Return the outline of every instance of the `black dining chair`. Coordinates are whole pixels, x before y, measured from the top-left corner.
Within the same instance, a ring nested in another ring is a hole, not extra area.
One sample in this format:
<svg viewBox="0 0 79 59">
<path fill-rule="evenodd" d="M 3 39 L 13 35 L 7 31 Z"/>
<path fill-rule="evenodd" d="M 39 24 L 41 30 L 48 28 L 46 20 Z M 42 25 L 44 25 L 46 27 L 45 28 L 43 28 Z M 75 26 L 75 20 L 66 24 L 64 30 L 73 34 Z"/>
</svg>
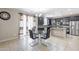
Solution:
<svg viewBox="0 0 79 59">
<path fill-rule="evenodd" d="M 32 32 L 34 31 L 30 30 L 29 29 L 30 39 L 31 37 L 34 41 L 36 38 L 36 34 Z"/>
<path fill-rule="evenodd" d="M 42 38 L 46 40 L 47 39 L 50 37 L 50 28 L 47 28 L 47 33 L 44 33 L 43 37 Z"/>
</svg>

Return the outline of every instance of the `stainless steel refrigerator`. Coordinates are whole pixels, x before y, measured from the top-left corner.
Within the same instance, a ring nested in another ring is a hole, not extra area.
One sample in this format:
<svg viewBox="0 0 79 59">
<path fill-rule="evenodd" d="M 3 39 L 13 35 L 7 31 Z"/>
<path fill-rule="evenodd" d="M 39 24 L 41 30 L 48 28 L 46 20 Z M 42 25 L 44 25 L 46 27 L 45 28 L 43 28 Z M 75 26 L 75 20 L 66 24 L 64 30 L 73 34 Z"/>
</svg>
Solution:
<svg viewBox="0 0 79 59">
<path fill-rule="evenodd" d="M 71 35 L 75 35 L 79 36 L 79 21 L 70 21 L 70 33 Z"/>
</svg>

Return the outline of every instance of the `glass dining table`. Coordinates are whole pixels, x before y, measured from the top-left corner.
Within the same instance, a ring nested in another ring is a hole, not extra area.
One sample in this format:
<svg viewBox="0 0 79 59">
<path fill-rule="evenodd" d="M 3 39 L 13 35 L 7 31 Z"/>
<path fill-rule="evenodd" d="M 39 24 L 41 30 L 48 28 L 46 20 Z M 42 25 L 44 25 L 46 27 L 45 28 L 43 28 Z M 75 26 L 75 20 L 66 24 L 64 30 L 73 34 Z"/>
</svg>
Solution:
<svg viewBox="0 0 79 59">
<path fill-rule="evenodd" d="M 32 44 L 34 45 L 32 46 L 41 45 L 47 46 L 47 45 L 44 41 L 46 40 L 43 39 L 46 34 L 46 31 L 44 29 L 50 26 L 41 26 L 39 27 L 37 32 L 34 31 L 32 32 L 36 34 L 36 43 Z"/>
</svg>

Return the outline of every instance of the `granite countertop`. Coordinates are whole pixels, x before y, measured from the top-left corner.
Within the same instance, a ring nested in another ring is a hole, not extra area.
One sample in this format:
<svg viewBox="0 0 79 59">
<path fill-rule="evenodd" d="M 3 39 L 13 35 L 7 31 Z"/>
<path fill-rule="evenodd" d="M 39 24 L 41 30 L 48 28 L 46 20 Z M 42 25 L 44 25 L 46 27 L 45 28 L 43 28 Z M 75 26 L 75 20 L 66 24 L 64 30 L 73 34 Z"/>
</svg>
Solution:
<svg viewBox="0 0 79 59">
<path fill-rule="evenodd" d="M 66 30 L 66 28 L 52 28 L 49 30 Z"/>
</svg>

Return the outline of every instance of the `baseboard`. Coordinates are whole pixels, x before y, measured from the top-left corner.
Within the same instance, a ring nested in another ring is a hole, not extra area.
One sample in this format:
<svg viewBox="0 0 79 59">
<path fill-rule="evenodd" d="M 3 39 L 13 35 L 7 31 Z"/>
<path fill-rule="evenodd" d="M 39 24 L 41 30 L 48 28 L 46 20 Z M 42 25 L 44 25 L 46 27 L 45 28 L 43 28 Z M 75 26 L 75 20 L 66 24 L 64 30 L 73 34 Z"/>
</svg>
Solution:
<svg viewBox="0 0 79 59">
<path fill-rule="evenodd" d="M 9 40 L 18 39 L 18 37 L 10 37 L 12 38 L 8 38 L 1 40 L 0 41 L 0 42 L 4 42 Z"/>
</svg>

